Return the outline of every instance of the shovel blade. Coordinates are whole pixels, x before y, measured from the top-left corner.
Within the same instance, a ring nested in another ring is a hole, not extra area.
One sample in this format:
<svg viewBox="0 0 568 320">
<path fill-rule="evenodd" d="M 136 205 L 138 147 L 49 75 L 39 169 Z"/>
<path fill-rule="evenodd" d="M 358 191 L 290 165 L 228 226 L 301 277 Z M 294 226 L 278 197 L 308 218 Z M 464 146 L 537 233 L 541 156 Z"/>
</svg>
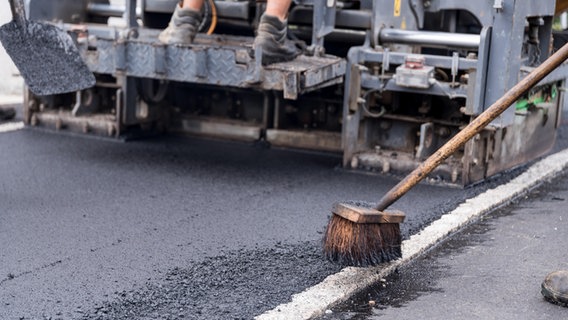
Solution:
<svg viewBox="0 0 568 320">
<path fill-rule="evenodd" d="M 0 27 L 0 41 L 20 72 L 30 90 L 36 95 L 42 96 L 76 91 L 91 87 L 95 84 L 95 78 L 82 59 L 78 50 L 70 36 L 62 30 L 52 25 L 46 23 L 26 20 L 24 25 L 15 21 L 6 24 Z"/>
</svg>

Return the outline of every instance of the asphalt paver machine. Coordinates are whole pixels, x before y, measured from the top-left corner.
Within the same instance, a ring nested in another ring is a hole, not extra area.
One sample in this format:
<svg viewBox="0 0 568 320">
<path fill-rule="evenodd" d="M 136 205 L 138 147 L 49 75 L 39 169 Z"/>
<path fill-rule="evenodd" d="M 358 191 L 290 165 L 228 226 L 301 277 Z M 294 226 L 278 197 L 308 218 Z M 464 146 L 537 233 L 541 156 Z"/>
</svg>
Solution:
<svg viewBox="0 0 568 320">
<path fill-rule="evenodd" d="M 303 48 L 303 54 L 293 61 L 262 66 L 252 47 L 255 27 L 265 7 L 264 1 L 206 1 L 202 31 L 191 45 L 164 45 L 157 40 L 158 33 L 167 25 L 177 0 L 147 0 L 122 2 L 66 0 L 29 0 L 28 11 L 31 19 L 53 22 L 71 34 L 90 70 L 95 73 L 97 80 L 95 87 L 68 94 L 36 97 L 28 90 L 25 101 L 25 123 L 31 126 L 125 139 L 164 131 L 263 143 L 273 146 L 342 153 L 344 168 L 390 173 L 404 173 L 413 169 L 553 52 L 553 27 L 556 4 L 555 0 L 381 0 L 369 1 L 297 0 L 289 12 L 289 36 Z M 431 179 L 459 185 L 468 185 L 541 156 L 554 145 L 564 102 L 564 90 L 568 69 L 564 65 L 547 77 L 500 117 L 452 156 L 432 174 Z"/>
</svg>

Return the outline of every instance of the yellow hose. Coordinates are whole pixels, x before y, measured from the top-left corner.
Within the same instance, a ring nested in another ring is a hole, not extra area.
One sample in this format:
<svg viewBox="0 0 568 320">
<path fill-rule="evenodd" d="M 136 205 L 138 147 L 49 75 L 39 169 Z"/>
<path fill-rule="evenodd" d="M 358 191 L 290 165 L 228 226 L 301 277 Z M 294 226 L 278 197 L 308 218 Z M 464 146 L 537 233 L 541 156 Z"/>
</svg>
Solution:
<svg viewBox="0 0 568 320">
<path fill-rule="evenodd" d="M 556 3 L 556 9 L 555 14 L 557 15 L 564 12 L 568 10 L 568 0 L 557 0 Z"/>
<path fill-rule="evenodd" d="M 217 10 L 215 5 L 214 0 L 208 0 L 209 3 L 211 7 L 211 24 L 206 34 L 209 35 L 213 34 L 217 24 Z"/>
</svg>

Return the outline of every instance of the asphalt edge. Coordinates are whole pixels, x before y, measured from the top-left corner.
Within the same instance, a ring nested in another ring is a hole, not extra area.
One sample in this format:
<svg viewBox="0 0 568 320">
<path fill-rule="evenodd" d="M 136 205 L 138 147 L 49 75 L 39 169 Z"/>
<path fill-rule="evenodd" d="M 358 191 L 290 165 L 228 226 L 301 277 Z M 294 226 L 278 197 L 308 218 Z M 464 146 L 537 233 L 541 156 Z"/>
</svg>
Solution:
<svg viewBox="0 0 568 320">
<path fill-rule="evenodd" d="M 568 166 L 568 149 L 546 157 L 532 165 L 523 173 L 506 184 L 498 186 L 464 202 L 451 212 L 444 215 L 421 231 L 402 242 L 402 249 L 403 257 L 396 261 L 380 266 L 369 268 L 362 268 L 348 267 L 337 273 L 329 276 L 320 283 L 300 293 L 293 295 L 291 302 L 283 304 L 254 318 L 258 320 L 295 319 L 308 319 L 322 315 L 331 307 L 346 300 L 353 295 L 365 289 L 384 278 L 403 265 L 407 264 L 444 239 L 479 218 L 497 208 L 506 205 L 529 192 L 540 185 L 560 175 Z"/>
</svg>

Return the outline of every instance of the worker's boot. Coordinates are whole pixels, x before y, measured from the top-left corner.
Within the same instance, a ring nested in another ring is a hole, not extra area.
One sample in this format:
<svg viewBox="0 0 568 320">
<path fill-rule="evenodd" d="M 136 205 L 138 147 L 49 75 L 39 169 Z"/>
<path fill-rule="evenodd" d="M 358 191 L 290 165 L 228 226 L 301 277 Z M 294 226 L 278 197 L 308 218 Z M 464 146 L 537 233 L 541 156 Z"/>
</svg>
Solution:
<svg viewBox="0 0 568 320">
<path fill-rule="evenodd" d="M 254 43 L 254 48 L 261 47 L 262 49 L 262 64 L 266 65 L 274 63 L 288 61 L 292 60 L 300 54 L 300 52 L 293 42 L 287 39 L 287 21 L 282 21 L 277 17 L 264 14 L 261 18 L 260 21 Z"/>
<path fill-rule="evenodd" d="M 169 44 L 188 44 L 192 43 L 198 31 L 200 25 L 204 15 L 201 12 L 190 9 L 182 8 L 178 3 L 167 28 L 160 33 L 159 39 L 162 43 Z"/>
<path fill-rule="evenodd" d="M 541 292 L 546 299 L 550 302 L 566 307 L 568 307 L 568 271 L 556 271 L 547 275 L 541 286 Z"/>
<path fill-rule="evenodd" d="M 15 117 L 16 113 L 15 109 L 10 107 L 0 107 L 0 121 L 9 120 L 13 119 Z"/>
</svg>

